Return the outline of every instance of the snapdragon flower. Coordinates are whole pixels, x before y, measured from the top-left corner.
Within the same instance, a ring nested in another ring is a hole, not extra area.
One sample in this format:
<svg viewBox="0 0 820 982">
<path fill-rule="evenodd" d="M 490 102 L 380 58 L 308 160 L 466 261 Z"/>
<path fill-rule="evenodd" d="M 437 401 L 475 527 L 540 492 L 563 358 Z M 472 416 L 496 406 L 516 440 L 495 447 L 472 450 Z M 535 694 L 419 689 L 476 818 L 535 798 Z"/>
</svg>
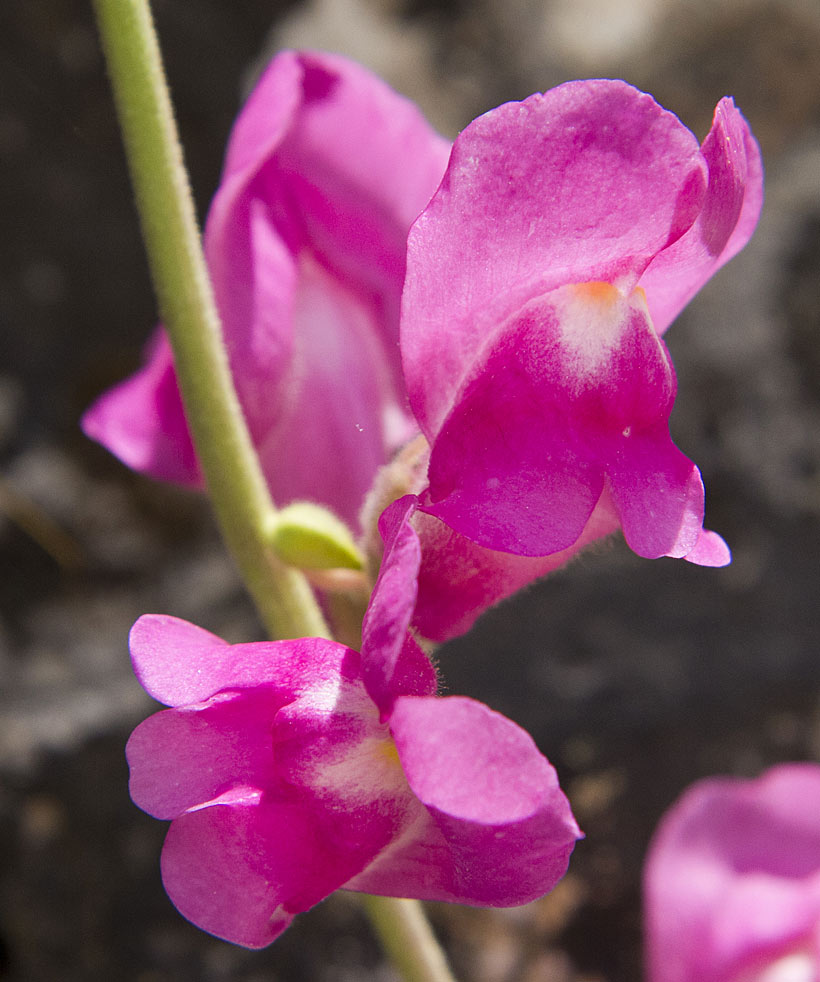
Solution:
<svg viewBox="0 0 820 982">
<path fill-rule="evenodd" d="M 580 834 L 553 768 L 522 729 L 480 703 L 458 696 L 437 697 L 433 666 L 406 630 L 412 613 L 419 553 L 406 502 L 398 502 L 384 515 L 385 557 L 365 621 L 361 654 L 333 641 L 318 639 L 230 645 L 202 629 L 172 617 L 145 615 L 133 627 L 130 642 L 135 671 L 146 691 L 171 708 L 147 718 L 133 733 L 127 746 L 132 800 L 153 816 L 172 821 L 162 854 L 163 883 L 178 910 L 196 925 L 224 939 L 256 949 L 274 941 L 294 917 L 340 887 L 383 895 L 501 907 L 529 902 L 551 889 L 566 870 L 570 853 Z"/>
<path fill-rule="evenodd" d="M 442 184 L 410 232 L 400 340 L 412 410 L 430 446 L 429 468 L 419 497 L 422 511 L 447 525 L 418 524 L 425 552 L 421 609 L 424 633 L 441 639 L 470 625 L 477 603 L 487 604 L 564 562 L 584 545 L 620 527 L 630 548 L 643 557 L 671 556 L 714 567 L 730 561 L 729 549 L 720 537 L 703 529 L 704 489 L 698 468 L 672 443 L 667 426 L 677 387 L 673 364 L 660 336 L 698 289 L 750 239 L 762 204 L 762 170 L 756 141 L 730 98 L 721 100 L 702 148 L 679 120 L 647 95 L 618 80 L 575 81 L 491 111 L 471 123 L 456 140 Z M 429 609 L 424 596 L 437 594 L 442 574 L 450 584 L 450 610 Z"/>
<path fill-rule="evenodd" d="M 645 869 L 644 885 L 648 982 L 816 982 L 820 975 L 820 766 L 813 764 L 790 764 L 774 767 L 757 779 L 712 778 L 696 783 L 665 814 L 652 842 Z"/>
</svg>

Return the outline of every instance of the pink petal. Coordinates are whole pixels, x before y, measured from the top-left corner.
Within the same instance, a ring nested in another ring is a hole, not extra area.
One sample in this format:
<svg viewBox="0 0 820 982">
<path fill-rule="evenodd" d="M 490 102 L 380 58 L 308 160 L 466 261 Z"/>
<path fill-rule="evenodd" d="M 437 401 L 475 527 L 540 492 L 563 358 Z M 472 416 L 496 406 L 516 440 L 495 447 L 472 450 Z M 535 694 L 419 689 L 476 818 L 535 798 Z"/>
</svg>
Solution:
<svg viewBox="0 0 820 982">
<path fill-rule="evenodd" d="M 477 702 L 463 698 L 400 697 L 396 702 L 390 724 L 407 780 L 425 808 L 407 832 L 347 887 L 371 892 L 493 906 L 507 906 L 529 902 L 550 890 L 565 872 L 574 843 L 581 836 L 551 765 L 542 757 L 529 736 L 515 724 Z"/>
<path fill-rule="evenodd" d="M 407 633 L 415 606 L 418 573 L 421 556 L 418 536 L 409 521 L 416 509 L 416 496 L 408 495 L 392 503 L 379 518 L 379 529 L 384 541 L 384 552 L 379 573 L 363 623 L 362 638 L 363 675 L 367 690 L 386 718 L 397 695 L 405 694 L 433 694 L 436 687 L 435 673 L 429 660 Z"/>
<path fill-rule="evenodd" d="M 399 299 L 404 272 L 406 240 L 408 228 L 428 202 L 443 176 L 451 145 L 435 133 L 415 105 L 360 66 L 340 56 L 317 52 L 285 52 L 276 58 L 267 73 L 276 73 L 279 61 L 298 65 L 303 97 L 293 125 L 277 151 L 276 165 L 288 190 L 288 200 L 275 201 L 274 207 L 281 211 L 296 206 L 301 230 L 322 264 L 335 271 L 341 282 L 359 283 L 365 292 L 375 294 L 389 307 L 390 336 L 395 339 Z M 241 119 L 258 112 L 262 114 L 262 127 L 269 111 L 265 90 L 267 74 L 259 82 L 257 106 L 250 101 Z M 244 138 L 239 129 L 230 146 Z M 278 181 L 280 177 L 266 171 L 265 178 Z"/>
<path fill-rule="evenodd" d="M 163 883 L 169 896 L 181 914 L 203 930 L 234 943 L 257 949 L 270 944 L 289 924 L 295 914 L 308 909 L 349 879 L 366 859 L 359 851 L 338 851 L 336 842 L 326 840 L 322 828 L 317 828 L 311 806 L 286 797 L 269 798 L 251 790 L 239 788 L 197 809 L 188 811 L 172 822 L 162 854 Z"/>
<path fill-rule="evenodd" d="M 587 283 L 559 288 L 522 306 L 492 337 L 431 450 L 428 493 L 422 498 L 423 509 L 485 548 L 527 556 L 543 556 L 571 548 L 580 538 L 609 478 L 615 504 L 628 537 L 641 549 L 646 538 L 668 544 L 665 553 L 685 541 L 687 553 L 697 541 L 692 519 L 691 465 L 670 441 L 667 423 L 677 384 L 668 354 L 649 323 L 640 291 L 627 298 L 607 283 Z"/>
<path fill-rule="evenodd" d="M 392 367 L 387 363 L 378 325 L 371 310 L 352 292 L 315 264 L 303 259 L 299 265 L 291 313 L 292 343 L 285 377 L 279 391 L 257 370 L 258 391 L 251 396 L 259 409 L 251 418 L 253 434 L 266 479 L 276 502 L 318 499 L 355 528 L 359 511 L 377 469 L 384 464 L 395 444 L 414 431 L 399 404 L 398 385 Z M 237 378 L 250 379 L 250 371 L 236 369 Z M 267 265 L 263 270 L 273 276 L 276 270 Z"/>
<path fill-rule="evenodd" d="M 274 716 L 287 699 L 272 686 L 260 686 L 240 693 L 222 693 L 203 703 L 156 713 L 141 723 L 131 735 L 126 750 L 130 771 L 129 792 L 135 804 L 156 818 L 172 820 L 187 809 L 217 797 L 228 789 L 238 785 L 263 790 L 274 782 L 274 759 L 271 729 Z"/>
<path fill-rule="evenodd" d="M 358 654 L 335 642 L 312 638 L 290 641 L 266 642 L 230 645 L 214 635 L 184 620 L 164 615 L 143 615 L 133 626 L 129 639 L 134 670 L 141 684 L 150 695 L 167 705 L 178 706 L 199 702 L 224 689 L 249 687 L 271 683 L 280 691 L 291 698 L 321 678 L 332 679 L 341 672 L 358 672 Z"/>
<path fill-rule="evenodd" d="M 388 440 L 408 427 L 398 406 L 397 356 L 392 354 L 395 344 L 385 347 L 384 328 L 371 301 L 362 295 L 355 282 L 344 282 L 318 264 L 305 243 L 301 257 L 293 256 L 272 220 L 270 197 L 288 197 L 288 186 L 271 184 L 262 191 L 252 182 L 238 198 L 223 198 L 230 186 L 218 192 L 206 231 L 206 246 L 236 386 L 265 476 L 277 504 L 300 499 L 319 500 L 352 524 L 377 467 L 386 460 Z M 395 364 L 391 366 L 385 352 L 389 350 Z"/>
<path fill-rule="evenodd" d="M 628 545 L 638 555 L 648 558 L 693 556 L 702 530 L 704 510 L 704 490 L 699 470 L 671 441 L 665 420 L 654 429 L 632 434 L 622 441 L 617 455 L 608 469 L 612 495 Z"/>
<path fill-rule="evenodd" d="M 652 843 L 645 871 L 648 979 L 652 982 L 719 982 L 756 976 L 743 974 L 749 965 L 761 968 L 797 948 L 813 948 L 820 911 L 820 767 L 811 763 L 775 767 L 756 781 L 715 778 L 696 783 L 665 815 Z"/>
<path fill-rule="evenodd" d="M 628 292 L 654 256 L 688 230 L 701 208 L 706 180 L 706 167 L 692 133 L 650 97 L 617 80 L 569 82 L 541 95 L 499 107 L 474 121 L 457 139 L 443 184 L 411 231 L 408 243 L 408 269 L 403 298 L 402 351 L 411 404 L 424 433 L 432 443 L 489 333 L 531 298 L 567 283 L 602 280 L 620 283 Z"/>
<path fill-rule="evenodd" d="M 682 558 L 697 565 L 709 567 L 721 567 L 727 565 L 731 562 L 731 553 L 726 543 L 717 533 L 703 529 L 699 535 L 694 549 Z"/>
<path fill-rule="evenodd" d="M 763 172 L 759 149 L 746 121 L 728 97 L 717 104 L 712 127 L 702 146 L 702 152 L 708 166 L 709 182 L 701 213 L 689 231 L 655 258 L 642 276 L 640 284 L 645 289 L 653 323 L 661 335 L 682 309 L 715 272 L 741 250 L 749 240 L 757 223 L 763 202 Z"/>
<path fill-rule="evenodd" d="M 206 230 L 206 247 L 237 385 L 275 501 L 310 498 L 327 504 L 352 524 L 377 468 L 412 427 L 406 413 L 396 341 L 399 299 L 404 272 L 404 249 L 408 227 L 429 198 L 443 173 L 448 147 L 428 126 L 416 108 L 360 67 L 337 56 L 287 52 L 275 58 L 244 109 L 232 136 L 224 181 L 214 201 Z M 281 127 L 271 116 L 272 105 L 291 109 Z"/>
<path fill-rule="evenodd" d="M 196 486 L 202 481 L 191 440 L 173 367 L 170 346 L 164 332 L 157 330 L 146 348 L 144 367 L 128 379 L 103 394 L 83 415 L 81 425 L 85 435 L 105 446 L 126 465 L 137 471 L 149 473 L 165 480 Z"/>
</svg>

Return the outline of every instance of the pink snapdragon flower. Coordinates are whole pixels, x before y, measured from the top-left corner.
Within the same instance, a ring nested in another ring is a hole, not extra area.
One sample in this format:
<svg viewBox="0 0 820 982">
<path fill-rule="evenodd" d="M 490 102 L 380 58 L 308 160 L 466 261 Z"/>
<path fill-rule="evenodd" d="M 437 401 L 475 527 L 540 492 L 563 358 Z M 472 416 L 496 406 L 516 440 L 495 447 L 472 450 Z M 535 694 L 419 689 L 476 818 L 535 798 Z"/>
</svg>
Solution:
<svg viewBox="0 0 820 982">
<path fill-rule="evenodd" d="M 820 765 L 793 764 L 774 767 L 756 780 L 713 778 L 696 783 L 665 815 L 651 845 L 645 871 L 647 982 L 817 982 L 820 977 Z"/>
<path fill-rule="evenodd" d="M 432 451 L 420 507 L 454 532 L 420 526 L 425 554 L 424 575 L 438 576 L 443 555 L 463 571 L 452 587 L 469 598 L 447 616 L 463 628 L 478 597 L 492 601 L 558 565 L 591 540 L 620 527 L 633 551 L 644 557 L 674 556 L 705 565 L 725 565 L 730 555 L 722 538 L 703 530 L 704 494 L 700 472 L 670 440 L 668 421 L 676 393 L 676 376 L 661 335 L 697 290 L 750 239 L 762 204 L 762 172 L 758 148 L 746 123 L 729 98 L 718 103 L 712 128 L 700 148 L 689 130 L 648 96 L 621 81 L 573 81 L 520 102 L 503 105 L 472 122 L 456 140 L 442 184 L 410 232 L 400 338 L 410 404 Z M 452 634 L 443 616 L 431 613 L 430 637 Z"/>
<path fill-rule="evenodd" d="M 449 144 L 433 131 L 415 107 L 357 64 L 331 54 L 284 52 L 271 62 L 239 115 L 229 142 L 221 183 L 208 214 L 203 241 L 237 391 L 274 500 L 280 505 L 299 498 L 320 501 L 353 525 L 377 468 L 417 429 L 408 408 L 398 352 L 398 321 L 408 229 L 436 188 L 446 165 Z M 167 338 L 160 332 L 150 344 L 144 369 L 100 398 L 84 416 L 83 429 L 133 468 L 167 480 L 196 485 L 201 479 L 182 407 Z"/>
<path fill-rule="evenodd" d="M 436 697 L 436 677 L 430 662 L 408 634 L 419 554 L 405 502 L 398 502 L 384 515 L 385 559 L 365 621 L 361 654 L 337 643 L 321 639 L 231 645 L 193 625 L 171 617 L 146 615 L 137 621 L 129 639 L 135 671 L 146 691 L 170 707 L 138 725 L 127 746 L 133 801 L 155 817 L 172 820 L 162 855 L 162 874 L 167 893 L 182 914 L 205 931 L 250 948 L 268 945 L 294 917 L 340 887 L 385 895 L 493 906 L 521 905 L 543 895 L 563 876 L 579 831 L 552 767 L 523 730 L 482 704 L 463 697 Z"/>
</svg>

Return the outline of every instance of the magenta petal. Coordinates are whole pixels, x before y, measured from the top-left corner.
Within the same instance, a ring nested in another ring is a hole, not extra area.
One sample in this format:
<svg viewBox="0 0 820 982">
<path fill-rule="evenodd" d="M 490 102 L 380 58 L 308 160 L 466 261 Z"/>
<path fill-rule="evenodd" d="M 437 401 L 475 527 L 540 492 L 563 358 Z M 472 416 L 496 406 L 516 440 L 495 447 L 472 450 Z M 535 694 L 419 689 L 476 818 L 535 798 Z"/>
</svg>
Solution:
<svg viewBox="0 0 820 982">
<path fill-rule="evenodd" d="M 681 558 L 695 552 L 702 528 L 704 509 L 704 490 L 700 473 L 693 463 L 673 445 L 665 423 L 654 432 L 633 435 L 622 441 L 620 453 L 609 469 L 612 496 L 627 543 L 636 554 L 648 558 L 667 556 Z"/>
<path fill-rule="evenodd" d="M 764 969 L 792 953 L 809 952 L 816 976 L 818 963 L 817 930 L 820 919 L 820 767 L 814 764 L 779 765 L 755 781 L 721 778 L 705 779 L 689 789 L 664 817 L 651 844 L 644 879 L 647 920 L 647 969 L 649 982 L 748 982 L 756 978 L 793 978 L 785 975 L 763 976 Z M 809 978 L 803 972 L 795 978 Z"/>
<path fill-rule="evenodd" d="M 531 388 L 520 378 L 512 377 L 508 388 L 495 372 L 502 357 L 492 358 L 483 374 L 470 385 L 449 417 L 432 450 L 429 471 L 430 489 L 422 498 L 422 509 L 486 548 L 529 556 L 542 556 L 569 548 L 580 536 L 604 488 L 604 470 L 597 461 L 577 452 L 560 406 L 535 399 Z"/>
<path fill-rule="evenodd" d="M 529 735 L 509 720 L 477 702 L 464 698 L 403 697 L 396 701 L 390 725 L 407 780 L 430 816 L 420 818 L 409 833 L 354 881 L 354 889 L 491 906 L 509 906 L 528 902 L 548 892 L 566 871 L 570 853 L 580 833 L 551 765 L 538 751 Z"/>
<path fill-rule="evenodd" d="M 429 491 L 421 498 L 423 510 L 484 547 L 526 556 L 542 556 L 568 548 L 578 539 L 604 488 L 603 466 L 574 440 L 571 402 L 565 396 L 558 345 L 529 310 L 496 338 L 491 352 L 462 393 L 432 447 L 428 473 Z M 540 379 L 526 370 L 527 348 L 538 344 L 548 376 Z"/>
<path fill-rule="evenodd" d="M 154 714 L 139 725 L 131 735 L 126 750 L 130 771 L 129 792 L 135 804 L 156 818 L 173 819 L 186 809 L 217 797 L 228 789 L 237 785 L 260 789 L 270 786 L 273 778 L 272 720 L 285 700 L 272 686 L 261 686 L 236 694 L 222 693 L 203 703 L 181 709 L 172 709 Z"/>
<path fill-rule="evenodd" d="M 662 109 L 652 98 L 617 80 L 570 82 L 519 103 L 506 104 L 473 121 L 456 140 L 443 184 L 409 234 L 407 275 L 402 302 L 402 352 L 411 404 L 425 435 L 433 441 L 488 333 L 530 298 L 564 284 L 598 280 L 619 281 L 628 292 L 654 256 L 689 229 L 699 212 L 705 188 L 706 168 L 695 139 L 676 117 Z"/>
<path fill-rule="evenodd" d="M 451 145 L 434 132 L 417 107 L 364 68 L 339 55 L 310 52 L 283 52 L 269 68 L 289 59 L 298 66 L 303 97 L 293 125 L 277 150 L 276 163 L 283 185 L 287 185 L 288 199 L 273 202 L 278 213 L 295 206 L 299 212 L 287 216 L 302 228 L 287 229 L 290 233 L 304 235 L 322 264 L 336 273 L 341 282 L 360 283 L 367 293 L 375 294 L 389 305 L 394 338 L 405 259 L 406 238 L 409 227 L 428 202 L 443 176 Z M 263 126 L 268 107 L 263 91 L 256 111 L 250 103 L 242 114 L 260 112 Z M 279 180 L 277 174 L 265 173 L 266 179 Z M 264 91 L 265 76 L 259 86 Z"/>
<path fill-rule="evenodd" d="M 361 869 L 400 835 L 416 803 L 401 768 L 387 726 L 379 722 L 376 707 L 360 686 L 342 687 L 331 706 L 327 706 L 326 693 L 319 689 L 285 707 L 277 714 L 271 733 L 274 746 L 274 767 L 279 789 L 288 789 L 312 810 L 311 820 L 326 849 L 349 856 L 347 862 Z"/>
<path fill-rule="evenodd" d="M 272 221 L 269 200 L 259 200 L 260 189 L 252 182 L 237 199 L 222 200 L 231 186 L 222 187 L 214 203 L 206 233 L 209 260 L 236 386 L 267 482 L 277 504 L 297 499 L 319 500 L 352 524 L 377 467 L 386 460 L 388 440 L 404 434 L 408 425 L 398 407 L 398 366 L 387 363 L 382 325 L 369 301 L 361 295 L 355 283 L 346 283 L 321 267 L 305 248 L 299 257 L 292 255 Z M 277 187 L 276 195 L 287 197 L 287 187 Z M 265 194 L 269 199 L 275 190 L 267 187 Z"/>
<path fill-rule="evenodd" d="M 717 104 L 712 127 L 702 146 L 702 152 L 709 168 L 709 184 L 701 213 L 690 230 L 656 257 L 642 276 L 639 284 L 645 289 L 652 320 L 661 335 L 682 309 L 715 272 L 741 250 L 749 240 L 757 223 L 763 202 L 763 172 L 759 148 L 745 120 L 731 99 L 725 98 Z"/>
<path fill-rule="evenodd" d="M 129 640 L 134 671 L 141 684 L 150 695 L 167 705 L 178 706 L 199 702 L 223 689 L 248 687 L 269 683 L 275 684 L 278 691 L 292 696 L 322 677 L 330 679 L 337 675 L 351 652 L 342 645 L 322 639 L 309 638 L 300 640 L 229 645 L 220 638 L 186 621 L 166 615 L 143 615 L 133 626 Z"/>
<path fill-rule="evenodd" d="M 368 687 L 372 694 L 371 684 L 383 689 L 389 679 L 403 643 L 415 605 L 416 593 L 416 580 L 421 557 L 418 537 L 410 523 L 410 518 L 415 510 L 416 500 L 414 496 L 407 495 L 389 506 L 379 519 L 379 530 L 384 541 L 384 552 L 378 576 L 363 623 L 362 652 L 365 662 L 365 677 L 369 679 Z M 377 683 L 378 676 L 384 680 L 381 684 Z"/>
<path fill-rule="evenodd" d="M 177 818 L 169 829 L 162 855 L 162 872 L 165 889 L 178 910 L 198 927 L 221 938 L 251 948 L 261 948 L 272 942 L 289 924 L 295 914 L 308 909 L 348 880 L 363 860 L 327 846 L 313 819 L 312 809 L 292 799 L 271 800 L 253 790 L 239 788 Z"/>
<path fill-rule="evenodd" d="M 81 425 L 85 434 L 100 443 L 132 469 L 181 484 L 198 485 L 202 481 L 191 440 L 173 367 L 170 346 L 164 332 L 158 329 L 146 347 L 144 366 L 131 377 L 100 396 L 82 417 Z"/>
<path fill-rule="evenodd" d="M 418 536 L 410 524 L 417 502 L 416 496 L 408 495 L 390 504 L 379 520 L 379 529 L 384 541 L 384 552 L 379 573 L 363 623 L 362 636 L 362 672 L 367 690 L 386 718 L 396 696 L 403 694 L 432 694 L 436 688 L 435 673 L 429 660 L 407 633 L 415 606 L 418 571 L 421 557 Z"/>
<path fill-rule="evenodd" d="M 553 768 L 537 749 L 529 734 L 511 721 L 480 703 L 464 697 L 402 697 L 397 701 L 389 723 L 406 776 L 412 790 L 425 805 L 455 819 L 495 826 L 529 819 L 549 802 L 560 802 L 560 828 L 573 828 L 573 842 L 577 831 Z"/>
<path fill-rule="evenodd" d="M 640 290 L 627 297 L 608 283 L 583 283 L 560 288 L 525 304 L 491 337 L 431 450 L 428 493 L 422 498 L 423 509 L 486 548 L 528 556 L 544 556 L 567 549 L 577 542 L 602 494 L 607 476 L 613 479 L 613 497 L 620 512 L 622 506 L 614 491 L 634 479 L 639 482 L 634 498 L 644 505 L 649 518 L 657 511 L 659 528 L 651 533 L 668 538 L 666 503 L 652 496 L 663 495 L 675 453 L 666 429 L 677 385 L 668 355 L 650 324 Z M 651 455 L 637 456 L 631 446 L 658 449 L 660 475 L 653 475 Z M 642 470 L 630 474 L 633 457 Z"/>
<path fill-rule="evenodd" d="M 166 705 L 177 706 L 200 701 L 224 687 L 222 672 L 227 670 L 229 663 L 227 642 L 200 627 L 175 617 L 149 614 L 139 617 L 129 633 L 129 645 L 133 667 L 138 680 L 149 695 Z"/>
</svg>

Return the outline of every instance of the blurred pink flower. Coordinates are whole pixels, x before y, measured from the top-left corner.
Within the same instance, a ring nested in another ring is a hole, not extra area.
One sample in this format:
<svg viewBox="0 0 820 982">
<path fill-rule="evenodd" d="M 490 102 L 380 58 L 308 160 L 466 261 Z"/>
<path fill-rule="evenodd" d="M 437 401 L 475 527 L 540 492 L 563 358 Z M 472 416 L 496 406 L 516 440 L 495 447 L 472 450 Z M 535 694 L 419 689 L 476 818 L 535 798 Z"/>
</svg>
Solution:
<svg viewBox="0 0 820 982">
<path fill-rule="evenodd" d="M 453 622 L 463 630 L 476 615 L 476 597 L 486 604 L 563 563 L 589 541 L 621 527 L 632 550 L 644 557 L 678 556 L 703 565 L 723 565 L 731 558 L 722 538 L 703 529 L 704 497 L 700 472 L 670 440 L 668 421 L 676 393 L 676 376 L 661 334 L 699 288 L 750 239 L 762 204 L 762 171 L 758 148 L 746 123 L 729 98 L 718 103 L 712 128 L 700 149 L 692 133 L 651 98 L 621 81 L 573 81 L 519 103 L 506 104 L 475 120 L 458 136 L 441 186 L 410 231 L 401 324 L 403 365 L 411 405 L 431 449 L 427 486 L 420 495 L 421 509 L 450 528 L 420 527 L 425 559 L 422 575 L 439 576 L 441 554 L 460 570 L 451 583 L 453 610 L 432 612 L 428 636 L 451 636 Z"/>
<path fill-rule="evenodd" d="M 377 468 L 417 429 L 407 406 L 398 350 L 398 319 L 408 229 L 436 188 L 446 164 L 449 145 L 432 130 L 415 107 L 357 64 L 331 54 L 283 52 L 272 61 L 239 115 L 229 143 L 221 184 L 211 205 L 204 234 L 205 248 L 236 386 L 267 479 L 277 505 L 299 498 L 320 501 L 353 525 Z M 146 367 L 99 399 L 84 416 L 83 429 L 133 468 L 167 480 L 195 484 L 201 480 L 181 404 L 167 338 L 160 332 L 148 347 Z"/>
<path fill-rule="evenodd" d="M 645 871 L 647 982 L 817 982 L 820 977 L 820 765 L 791 764 L 774 767 L 756 780 L 714 778 L 701 781 L 688 790 L 664 816 L 651 845 Z"/>
<path fill-rule="evenodd" d="M 206 931 L 249 948 L 268 945 L 294 917 L 340 887 L 379 894 L 493 906 L 521 905 L 543 895 L 563 876 L 579 831 L 552 767 L 523 730 L 482 704 L 463 697 L 435 697 L 436 679 L 430 662 L 407 633 L 419 557 L 417 540 L 408 523 L 406 503 L 398 502 L 384 515 L 385 558 L 364 626 L 362 653 L 323 639 L 230 645 L 196 626 L 170 617 L 146 615 L 135 623 L 130 642 L 135 671 L 147 692 L 172 708 L 153 715 L 137 727 L 127 746 L 133 801 L 155 817 L 172 820 L 162 855 L 163 884 L 182 915 Z"/>
</svg>

